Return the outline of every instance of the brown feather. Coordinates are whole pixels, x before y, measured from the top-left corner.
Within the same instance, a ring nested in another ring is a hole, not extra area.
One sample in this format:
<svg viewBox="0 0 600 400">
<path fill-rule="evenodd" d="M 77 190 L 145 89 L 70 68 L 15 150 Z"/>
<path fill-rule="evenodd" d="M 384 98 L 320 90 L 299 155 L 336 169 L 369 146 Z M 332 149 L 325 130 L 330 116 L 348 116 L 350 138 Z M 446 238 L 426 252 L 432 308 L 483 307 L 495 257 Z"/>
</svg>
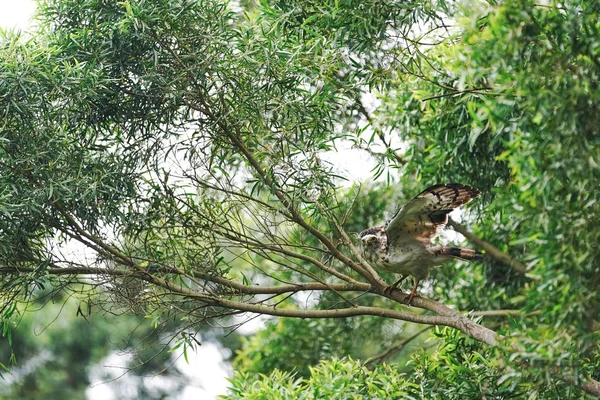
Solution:
<svg viewBox="0 0 600 400">
<path fill-rule="evenodd" d="M 386 225 L 386 231 L 391 242 L 403 235 L 413 236 L 427 246 L 430 245 L 431 240 L 437 233 L 439 229 L 444 227 L 448 221 L 448 214 L 460 206 L 469 202 L 480 195 L 480 191 L 476 188 L 461 184 L 452 183 L 436 185 L 426 188 L 398 212 Z"/>
</svg>

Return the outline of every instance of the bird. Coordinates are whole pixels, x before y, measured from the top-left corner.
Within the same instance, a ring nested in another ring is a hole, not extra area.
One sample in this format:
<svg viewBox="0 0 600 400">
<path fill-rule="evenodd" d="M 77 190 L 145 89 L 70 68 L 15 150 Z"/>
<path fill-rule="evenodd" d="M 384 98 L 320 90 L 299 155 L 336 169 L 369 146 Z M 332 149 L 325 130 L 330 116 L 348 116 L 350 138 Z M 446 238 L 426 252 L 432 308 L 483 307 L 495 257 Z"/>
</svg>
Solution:
<svg viewBox="0 0 600 400">
<path fill-rule="evenodd" d="M 383 225 L 365 229 L 359 234 L 361 241 L 363 257 L 377 270 L 399 274 L 401 278 L 392 285 L 387 285 L 383 294 L 388 295 L 405 279 L 409 276 L 413 277 L 414 285 L 408 299 L 409 306 L 414 297 L 418 296 L 417 289 L 420 282 L 427 278 L 432 267 L 441 265 L 455 258 L 470 261 L 483 258 L 483 254 L 475 250 L 463 248 L 442 246 L 434 246 L 430 243 L 436 235 L 448 222 L 448 214 L 457 208 L 469 202 L 481 194 L 479 190 L 473 187 L 457 183 L 446 183 L 428 187 L 396 212 L 392 218 Z"/>
</svg>

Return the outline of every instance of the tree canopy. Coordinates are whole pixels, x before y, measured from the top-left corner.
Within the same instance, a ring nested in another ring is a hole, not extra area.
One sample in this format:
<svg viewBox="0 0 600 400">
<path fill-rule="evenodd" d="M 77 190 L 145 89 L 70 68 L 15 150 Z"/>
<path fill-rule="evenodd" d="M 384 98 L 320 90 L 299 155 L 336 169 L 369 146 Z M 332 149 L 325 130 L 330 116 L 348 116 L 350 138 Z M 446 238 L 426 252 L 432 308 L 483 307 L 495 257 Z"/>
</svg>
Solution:
<svg viewBox="0 0 600 400">
<path fill-rule="evenodd" d="M 599 152 L 600 8 L 594 1 L 475 1 L 272 1 L 228 3 L 215 0 L 166 0 L 109 2 L 98 0 L 41 0 L 37 28 L 28 34 L 5 32 L 0 42 L 0 288 L 2 333 L 10 346 L 23 315 L 48 298 L 63 302 L 72 297 L 85 304 L 82 314 L 113 314 L 122 319 L 142 317 L 147 326 L 167 333 L 186 350 L 197 345 L 192 333 L 240 314 L 252 319 L 257 314 L 281 317 L 245 341 L 235 359 L 236 372 L 228 398 L 590 398 L 600 395 L 600 301 Z M 450 225 L 487 256 L 481 263 L 447 265 L 436 270 L 424 292 L 407 307 L 405 292 L 383 293 L 395 277 L 378 273 L 361 257 L 357 232 L 379 223 L 428 184 L 458 182 L 478 187 L 484 195 Z M 369 156 L 372 179 L 361 183 L 328 159 L 350 147 Z"/>
</svg>

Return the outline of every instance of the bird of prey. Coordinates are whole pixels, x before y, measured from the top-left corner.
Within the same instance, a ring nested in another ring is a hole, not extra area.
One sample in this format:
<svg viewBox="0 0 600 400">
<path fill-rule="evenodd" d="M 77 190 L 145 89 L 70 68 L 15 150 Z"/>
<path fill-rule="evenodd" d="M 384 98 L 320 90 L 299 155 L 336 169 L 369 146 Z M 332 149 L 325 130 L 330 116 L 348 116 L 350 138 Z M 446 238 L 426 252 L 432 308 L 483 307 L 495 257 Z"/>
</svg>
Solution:
<svg viewBox="0 0 600 400">
<path fill-rule="evenodd" d="M 408 276 L 412 276 L 414 280 L 414 285 L 408 299 L 408 305 L 417 294 L 417 289 L 419 282 L 428 276 L 431 268 L 457 258 L 469 261 L 482 258 L 482 254 L 471 249 L 431 245 L 431 239 L 448 223 L 448 214 L 455 209 L 479 196 L 481 191 L 473 187 L 456 183 L 434 185 L 425 189 L 403 207 L 384 225 L 366 229 L 360 233 L 362 244 L 362 252 L 365 259 L 375 268 L 382 271 L 402 274 L 399 280 L 385 289 L 384 293 L 388 294 Z"/>
</svg>

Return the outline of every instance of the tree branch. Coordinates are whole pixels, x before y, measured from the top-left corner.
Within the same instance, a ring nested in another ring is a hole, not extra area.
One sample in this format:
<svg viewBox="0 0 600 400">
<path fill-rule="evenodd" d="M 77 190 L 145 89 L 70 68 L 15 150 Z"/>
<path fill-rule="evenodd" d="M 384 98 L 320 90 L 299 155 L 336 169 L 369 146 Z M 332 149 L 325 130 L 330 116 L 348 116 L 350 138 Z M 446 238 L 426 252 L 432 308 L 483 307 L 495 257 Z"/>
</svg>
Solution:
<svg viewBox="0 0 600 400">
<path fill-rule="evenodd" d="M 370 315 L 401 320 L 422 324 L 441 325 L 455 328 L 478 340 L 493 345 L 497 344 L 495 332 L 475 323 L 459 313 L 431 300 L 416 297 L 413 302 L 426 309 L 439 311 L 439 316 L 428 316 L 403 312 L 384 308 L 359 306 L 349 308 L 326 310 L 302 310 L 276 307 L 262 304 L 256 304 L 226 299 L 213 294 L 200 292 L 177 285 L 169 281 L 150 274 L 139 267 L 142 272 L 134 273 L 114 269 L 102 268 L 87 268 L 73 267 L 71 268 L 53 268 L 47 269 L 48 273 L 58 275 L 70 275 L 68 274 L 121 276 L 135 277 L 165 289 L 173 294 L 200 301 L 204 303 L 242 312 L 250 312 L 285 317 L 308 318 L 338 318 L 362 315 Z M 281 288 L 275 287 L 270 287 L 263 289 L 237 284 L 232 285 L 239 289 L 246 291 L 250 294 L 281 294 L 306 290 L 331 290 L 330 285 L 314 283 L 302 284 L 286 285 Z M 357 286 L 338 284 L 333 286 L 335 290 L 346 291 L 364 291 L 368 284 Z M 2 267 L 0 273 L 28 273 L 35 272 L 35 268 Z M 408 295 L 395 291 L 391 297 L 398 301 L 402 301 Z M 232 284 L 219 278 L 217 282 L 225 284 Z"/>
<path fill-rule="evenodd" d="M 527 269 L 526 265 L 516 260 L 493 245 L 477 236 L 469 231 L 465 227 L 450 219 L 448 223 L 454 230 L 460 233 L 478 246 L 485 250 L 488 255 L 498 261 L 509 266 L 518 272 L 524 275 L 527 273 Z"/>
<path fill-rule="evenodd" d="M 498 344 L 498 338 L 496 333 L 490 329 L 476 323 L 470 319 L 465 317 L 461 313 L 433 300 L 420 297 L 414 297 L 410 305 L 431 311 L 437 314 L 454 319 L 452 326 L 471 337 L 484 343 L 494 346 Z M 406 303 L 410 295 L 394 289 L 390 296 L 395 300 L 402 303 Z"/>
<path fill-rule="evenodd" d="M 237 312 L 247 312 L 284 317 L 305 318 L 344 318 L 365 315 L 377 316 L 421 324 L 449 326 L 459 330 L 478 340 L 491 345 L 498 345 L 496 333 L 476 323 L 439 303 L 423 298 L 416 298 L 412 301 L 423 308 L 438 312 L 439 316 L 430 316 L 401 312 L 384 308 L 359 306 L 332 310 L 306 310 L 283 308 L 257 303 L 250 303 L 230 300 L 185 288 L 146 273 L 136 273 L 114 269 L 94 267 L 56 267 L 45 270 L 49 275 L 90 275 L 132 277 L 148 282 L 165 289 L 170 293 L 197 300 L 208 305 L 216 306 Z M 363 291 L 371 286 L 365 283 L 360 285 L 339 284 L 302 283 L 290 285 L 259 287 L 243 285 L 220 277 L 198 274 L 199 278 L 232 287 L 246 294 L 282 294 L 310 290 Z M 600 395 L 600 382 L 590 378 L 579 381 L 572 375 L 567 375 L 562 378 L 592 395 Z M 490 310 L 471 312 L 471 316 L 505 316 L 522 314 L 519 310 Z M 385 357 L 404 346 L 429 327 L 400 342 L 383 352 L 373 357 L 370 361 Z M 0 274 L 17 273 L 35 273 L 38 269 L 29 267 L 0 267 Z M 398 301 L 402 301 L 408 296 L 395 290 L 391 297 Z"/>
<path fill-rule="evenodd" d="M 185 288 L 179 287 L 163 280 L 158 280 L 154 277 L 149 277 L 158 285 L 168 289 L 174 293 L 201 301 L 210 304 L 236 310 L 285 317 L 308 318 L 339 318 L 363 315 L 369 315 L 401 320 L 422 324 L 440 325 L 452 327 L 480 341 L 494 346 L 498 344 L 496 333 L 489 329 L 466 318 L 459 313 L 431 300 L 419 299 L 421 303 L 431 305 L 436 304 L 435 308 L 445 311 L 445 315 L 431 316 L 406 313 L 384 308 L 359 306 L 350 308 L 327 310 L 303 310 L 284 308 L 278 308 L 271 306 L 259 304 L 252 304 L 220 298 L 198 293 Z M 398 291 L 394 292 L 399 295 Z"/>
<path fill-rule="evenodd" d="M 219 231 L 219 234 L 231 240 L 251 246 L 247 248 L 256 247 L 266 249 L 308 262 L 314 265 L 318 268 L 340 279 L 353 284 L 358 284 L 359 282 L 354 279 L 331 268 L 314 258 L 304 254 L 295 252 L 285 248 L 285 247 L 254 242 L 242 241 L 241 237 L 236 237 L 225 232 Z"/>
<path fill-rule="evenodd" d="M 338 284 L 332 283 L 324 284 L 316 282 L 306 282 L 294 284 L 273 286 L 251 286 L 242 284 L 226 278 L 204 274 L 193 274 L 198 278 L 225 286 L 244 294 L 279 294 L 292 293 L 304 291 L 319 291 L 334 290 L 342 292 L 347 292 L 349 291 L 362 292 L 370 290 L 370 285 L 365 283 L 351 284 Z M 95 267 L 57 267 L 45 269 L 45 273 L 52 275 L 90 275 L 124 277 L 130 277 L 134 274 L 129 271 L 109 268 Z M 35 268 L 29 267 L 13 267 L 0 267 L 0 274 L 33 273 L 39 271 Z M 177 274 L 186 275 L 178 270 Z"/>
<path fill-rule="evenodd" d="M 356 249 L 350 238 L 342 226 L 338 222 L 335 215 L 330 215 L 330 219 L 336 228 L 336 229 L 350 250 L 350 251 L 355 258 L 358 259 L 362 267 L 366 270 L 374 277 L 379 280 L 381 280 L 379 275 L 372 267 L 362 256 L 360 252 Z M 323 212 L 325 212 L 325 209 L 320 203 L 316 202 L 317 207 Z"/>
<path fill-rule="evenodd" d="M 413 340 L 415 339 L 423 333 L 432 328 L 432 326 L 428 326 L 420 330 L 419 330 L 412 335 L 407 337 L 391 346 L 385 350 L 367 359 L 365 362 L 366 365 L 374 363 L 378 363 L 382 361 L 398 350 L 400 350 Z"/>
<path fill-rule="evenodd" d="M 96 246 L 95 250 L 101 249 L 103 253 L 108 254 L 120 260 L 126 265 L 130 266 L 134 266 L 135 264 L 131 258 L 122 253 L 116 248 L 105 243 L 99 238 L 85 231 L 72 215 L 68 212 L 57 202 L 55 202 L 54 206 L 64 218 L 65 218 L 69 225 L 77 234 L 93 243 Z M 80 238 L 74 237 L 76 239 L 86 246 L 91 247 L 89 243 Z"/>
<path fill-rule="evenodd" d="M 536 311 L 528 313 L 521 311 L 523 310 L 503 309 L 498 310 L 493 310 L 473 311 L 468 313 L 469 316 L 478 317 L 498 317 L 519 316 L 533 316 L 540 315 L 542 311 Z"/>
<path fill-rule="evenodd" d="M 469 93 L 482 94 L 490 96 L 497 96 L 501 95 L 497 93 L 492 93 L 486 92 L 494 89 L 481 86 L 480 88 L 474 88 L 462 90 L 455 89 L 451 92 L 438 95 L 436 95 L 421 99 L 422 102 L 424 102 L 436 99 L 453 96 L 456 95 Z"/>
<path fill-rule="evenodd" d="M 376 285 L 384 286 L 386 284 L 379 278 L 372 275 L 361 266 L 356 263 L 351 259 L 339 251 L 333 243 L 319 231 L 304 220 L 279 188 L 277 184 L 269 177 L 257 161 L 245 146 L 240 137 L 229 129 L 224 130 L 232 140 L 234 144 L 242 153 L 267 186 L 272 188 L 272 190 L 276 196 L 291 214 L 292 220 L 318 239 L 331 253 L 335 257 L 353 269 L 370 282 Z"/>
</svg>

